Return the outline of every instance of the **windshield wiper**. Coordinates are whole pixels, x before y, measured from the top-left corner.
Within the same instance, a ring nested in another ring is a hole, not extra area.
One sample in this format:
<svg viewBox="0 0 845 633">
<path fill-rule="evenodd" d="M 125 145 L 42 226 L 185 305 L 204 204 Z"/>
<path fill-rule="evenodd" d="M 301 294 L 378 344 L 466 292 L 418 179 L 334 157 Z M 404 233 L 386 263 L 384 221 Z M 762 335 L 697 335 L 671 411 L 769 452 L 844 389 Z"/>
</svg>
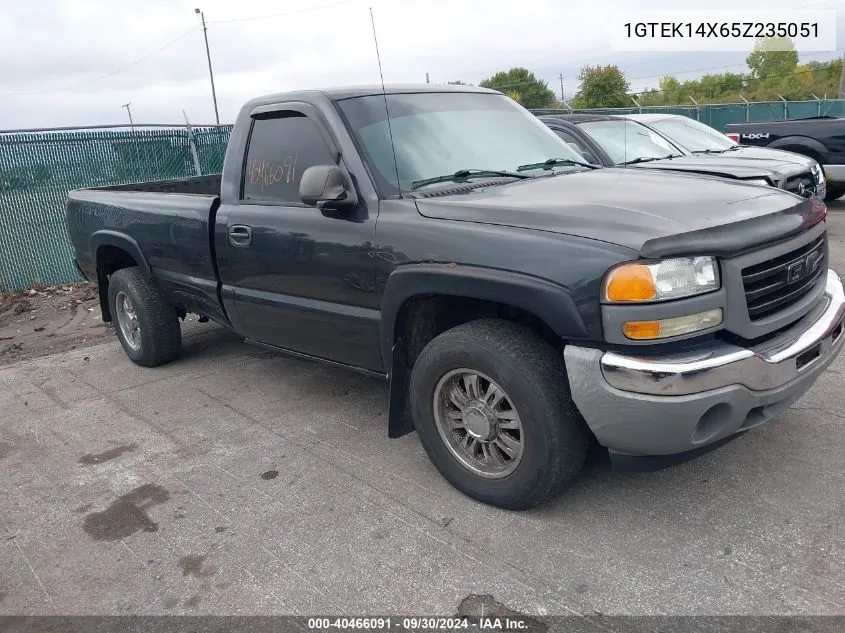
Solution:
<svg viewBox="0 0 845 633">
<path fill-rule="evenodd" d="M 411 182 L 411 191 L 428 185 L 445 182 L 463 182 L 471 178 L 508 177 L 519 179 L 526 179 L 531 177 L 524 174 L 509 171 L 497 170 L 467 169 L 463 169 L 449 174 Z"/>
<path fill-rule="evenodd" d="M 693 151 L 693 154 L 720 154 L 728 150 L 720 150 L 708 149 L 706 150 L 701 150 Z"/>
<path fill-rule="evenodd" d="M 542 168 L 550 168 L 559 165 L 570 165 L 581 166 L 596 170 L 602 166 L 589 163 L 567 158 L 550 158 L 542 162 L 522 165 L 517 168 L 518 172 Z"/>
<path fill-rule="evenodd" d="M 629 165 L 648 162 L 658 160 L 675 157 L 675 155 L 670 155 L 663 157 L 640 157 L 618 164 L 623 165 Z"/>
</svg>

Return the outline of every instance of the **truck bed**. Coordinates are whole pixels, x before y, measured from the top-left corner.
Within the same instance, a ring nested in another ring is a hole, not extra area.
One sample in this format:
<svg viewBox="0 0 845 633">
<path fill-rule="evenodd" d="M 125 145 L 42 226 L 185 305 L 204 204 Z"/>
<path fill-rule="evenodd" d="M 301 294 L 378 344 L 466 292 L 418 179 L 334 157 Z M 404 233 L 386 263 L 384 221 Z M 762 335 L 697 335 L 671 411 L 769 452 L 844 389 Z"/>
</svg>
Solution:
<svg viewBox="0 0 845 633">
<path fill-rule="evenodd" d="M 221 176 L 217 174 L 200 177 L 136 183 L 95 188 L 77 189 L 69 193 L 66 209 L 66 220 L 69 236 L 77 255 L 77 265 L 85 277 L 94 282 L 112 271 L 97 269 L 98 251 L 115 247 L 131 253 L 135 250 L 135 259 L 147 262 L 152 276 L 174 305 L 189 312 L 201 314 L 223 323 L 228 321 L 219 303 L 214 248 L 214 221 L 220 198 Z M 127 245 L 120 235 L 130 235 L 135 244 Z"/>
<path fill-rule="evenodd" d="M 164 180 L 125 184 L 95 188 L 95 190 L 169 193 L 211 195 L 216 196 L 220 195 L 221 181 L 221 174 L 214 174 L 189 178 Z"/>
</svg>

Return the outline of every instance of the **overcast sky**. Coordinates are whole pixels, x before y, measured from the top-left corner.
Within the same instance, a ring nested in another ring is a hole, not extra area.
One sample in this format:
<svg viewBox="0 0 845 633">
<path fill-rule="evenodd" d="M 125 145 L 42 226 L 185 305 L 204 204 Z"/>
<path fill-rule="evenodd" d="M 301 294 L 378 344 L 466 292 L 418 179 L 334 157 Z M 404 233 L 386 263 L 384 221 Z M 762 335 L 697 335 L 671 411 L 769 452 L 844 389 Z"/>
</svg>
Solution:
<svg viewBox="0 0 845 633">
<path fill-rule="evenodd" d="M 321 0 L 233 2 L 227 0 L 4 0 L 0 29 L 0 129 L 73 125 L 123 123 L 128 119 L 120 105 L 130 101 L 135 123 L 181 122 L 184 107 L 192 123 L 212 123 L 214 117 L 202 31 L 194 7 L 201 6 L 206 16 L 221 122 L 231 122 L 244 101 L 259 94 L 295 89 L 378 82 L 379 78 L 368 8 L 373 6 L 386 83 L 424 81 L 427 71 L 434 83 L 458 79 L 475 83 L 499 70 L 525 65 L 560 93 L 559 73 L 564 75 L 564 91 L 569 97 L 577 88 L 577 72 L 584 63 L 621 65 L 635 90 L 655 85 L 659 75 L 674 74 L 681 79 L 698 77 L 705 68 L 735 65 L 710 72 L 743 71 L 746 53 L 615 53 L 610 50 L 608 29 L 621 21 L 621 9 L 675 7 L 685 4 L 675 0 L 594 0 L 576 3 L 559 0 Z M 837 47 L 845 49 L 845 1 L 836 0 L 710 0 L 705 5 L 718 18 L 717 8 L 760 9 L 761 19 L 772 9 L 839 9 Z M 802 54 L 802 61 L 842 56 L 841 52 Z"/>
</svg>

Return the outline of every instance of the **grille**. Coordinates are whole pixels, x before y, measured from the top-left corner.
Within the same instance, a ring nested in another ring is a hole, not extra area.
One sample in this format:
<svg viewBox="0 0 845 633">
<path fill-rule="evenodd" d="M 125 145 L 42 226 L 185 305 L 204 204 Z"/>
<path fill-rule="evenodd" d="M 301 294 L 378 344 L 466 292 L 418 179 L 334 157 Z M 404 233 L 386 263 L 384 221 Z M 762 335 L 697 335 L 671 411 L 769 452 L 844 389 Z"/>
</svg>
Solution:
<svg viewBox="0 0 845 633">
<path fill-rule="evenodd" d="M 806 172 L 795 176 L 789 177 L 784 186 L 786 190 L 797 194 L 802 183 L 806 191 L 815 192 L 816 190 L 816 186 L 814 178 L 811 172 Z"/>
<path fill-rule="evenodd" d="M 754 265 L 741 270 L 749 317 L 753 321 L 763 318 L 794 303 L 810 291 L 825 271 L 826 233 L 811 243 L 778 257 Z"/>
</svg>

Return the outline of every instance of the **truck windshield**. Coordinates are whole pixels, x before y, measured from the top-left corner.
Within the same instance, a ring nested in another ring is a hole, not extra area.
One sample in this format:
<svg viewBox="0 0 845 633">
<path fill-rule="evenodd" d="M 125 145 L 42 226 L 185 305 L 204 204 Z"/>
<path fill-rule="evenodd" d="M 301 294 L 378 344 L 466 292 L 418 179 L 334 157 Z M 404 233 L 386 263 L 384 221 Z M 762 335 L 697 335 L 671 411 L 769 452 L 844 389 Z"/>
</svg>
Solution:
<svg viewBox="0 0 845 633">
<path fill-rule="evenodd" d="M 685 117 L 650 120 L 648 124 L 692 153 L 720 152 L 733 148 L 737 145 L 729 138 L 706 124 Z"/>
<path fill-rule="evenodd" d="M 665 139 L 655 132 L 640 124 L 633 121 L 622 119 L 615 120 L 599 120 L 580 123 L 579 127 L 593 139 L 609 156 L 614 164 L 621 164 L 630 163 L 634 161 L 641 162 L 645 159 L 659 159 L 680 156 L 681 152 L 676 149 Z"/>
<path fill-rule="evenodd" d="M 568 159 L 582 163 L 584 159 L 573 150 L 533 115 L 503 95 L 465 92 L 387 94 L 387 99 L 396 160 L 395 165 L 385 111 L 385 98 L 382 94 L 339 100 L 338 104 L 383 193 L 407 192 L 420 188 L 420 181 L 432 180 L 429 186 L 437 186 L 433 179 L 461 172 L 515 172 L 520 166 L 539 165 L 534 172 L 524 169 L 520 173 L 527 176 L 549 174 L 545 163 L 550 159 Z M 583 169 L 569 164 L 561 169 Z"/>
</svg>

